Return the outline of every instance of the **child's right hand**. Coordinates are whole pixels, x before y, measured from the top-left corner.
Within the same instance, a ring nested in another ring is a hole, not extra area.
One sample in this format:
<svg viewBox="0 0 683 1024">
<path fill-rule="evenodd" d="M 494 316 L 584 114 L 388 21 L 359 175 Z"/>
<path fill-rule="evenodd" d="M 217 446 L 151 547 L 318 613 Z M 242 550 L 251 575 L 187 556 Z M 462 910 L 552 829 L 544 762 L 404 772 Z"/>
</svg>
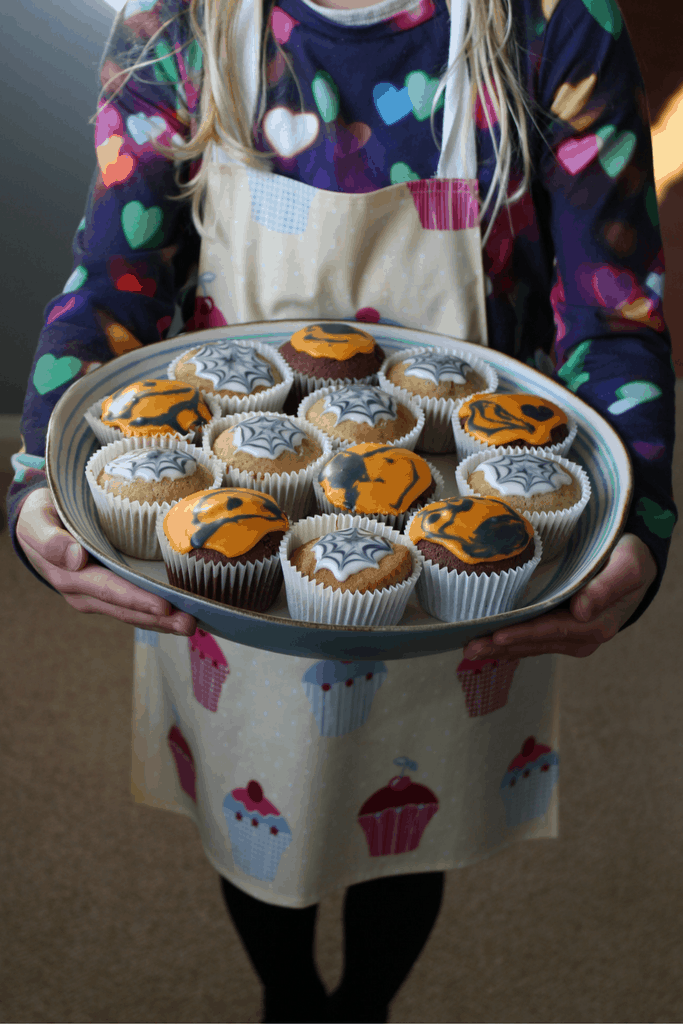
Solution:
<svg viewBox="0 0 683 1024">
<path fill-rule="evenodd" d="M 196 628 L 196 620 L 191 616 L 173 608 L 169 602 L 138 587 L 119 577 L 89 557 L 88 553 L 66 530 L 56 511 L 49 489 L 40 487 L 30 492 L 24 501 L 17 522 L 17 540 L 33 568 L 62 595 L 70 606 L 81 612 L 106 614 L 123 622 L 145 629 L 191 636 Z"/>
</svg>

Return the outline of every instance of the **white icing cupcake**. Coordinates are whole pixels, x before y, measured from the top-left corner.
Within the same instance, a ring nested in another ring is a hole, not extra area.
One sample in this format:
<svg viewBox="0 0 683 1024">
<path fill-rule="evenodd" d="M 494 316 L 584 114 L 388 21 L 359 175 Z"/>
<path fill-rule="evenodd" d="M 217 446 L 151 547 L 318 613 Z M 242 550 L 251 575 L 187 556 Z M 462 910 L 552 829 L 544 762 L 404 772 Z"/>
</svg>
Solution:
<svg viewBox="0 0 683 1024">
<path fill-rule="evenodd" d="M 305 397 L 299 406 L 297 414 L 299 418 L 307 420 L 327 435 L 335 448 L 366 442 L 379 442 L 413 450 L 424 424 L 424 413 L 416 402 L 408 400 L 399 400 L 378 387 L 355 384 L 317 390 Z"/>
<path fill-rule="evenodd" d="M 169 379 L 181 379 L 193 384 L 203 392 L 213 394 L 218 401 L 223 415 L 260 410 L 281 411 L 292 385 L 293 373 L 274 347 L 263 343 L 234 339 L 224 339 L 193 347 L 182 353 L 169 366 L 167 371 Z"/>
</svg>

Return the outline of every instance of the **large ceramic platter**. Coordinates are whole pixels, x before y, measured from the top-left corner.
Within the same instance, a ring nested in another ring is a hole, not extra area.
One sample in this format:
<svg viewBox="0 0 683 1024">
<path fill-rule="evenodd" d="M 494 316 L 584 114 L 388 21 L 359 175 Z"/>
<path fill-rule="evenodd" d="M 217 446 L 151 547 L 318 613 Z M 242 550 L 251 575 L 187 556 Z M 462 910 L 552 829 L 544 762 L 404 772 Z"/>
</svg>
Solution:
<svg viewBox="0 0 683 1024">
<path fill-rule="evenodd" d="M 173 605 L 195 616 L 202 627 L 221 637 L 264 650 L 318 658 L 349 659 L 392 659 L 456 650 L 475 637 L 491 633 L 495 628 L 531 619 L 562 604 L 593 576 L 608 556 L 622 529 L 631 496 L 631 468 L 624 446 L 610 425 L 585 403 L 545 375 L 508 356 L 431 333 L 384 325 L 363 324 L 388 353 L 420 345 L 453 345 L 487 358 L 498 372 L 501 391 L 524 390 L 555 401 L 577 417 L 578 433 L 568 457 L 585 467 L 592 485 L 592 498 L 568 547 L 556 560 L 539 565 L 519 608 L 504 614 L 463 623 L 445 624 L 424 613 L 414 596 L 400 625 L 387 628 L 334 627 L 293 621 L 288 615 L 284 589 L 268 614 L 251 613 L 192 595 L 168 584 L 163 562 L 140 561 L 118 552 L 102 533 L 84 473 L 86 462 L 99 444 L 82 416 L 94 401 L 137 379 L 165 377 L 168 363 L 193 344 L 228 338 L 239 338 L 279 345 L 309 321 L 280 321 L 214 329 L 185 335 L 141 348 L 114 359 L 75 382 L 59 400 L 49 424 L 46 455 L 48 478 L 57 508 L 72 535 L 100 562 L 121 577 L 169 600 Z M 456 495 L 455 456 L 429 456 L 446 477 L 448 495 Z"/>
</svg>

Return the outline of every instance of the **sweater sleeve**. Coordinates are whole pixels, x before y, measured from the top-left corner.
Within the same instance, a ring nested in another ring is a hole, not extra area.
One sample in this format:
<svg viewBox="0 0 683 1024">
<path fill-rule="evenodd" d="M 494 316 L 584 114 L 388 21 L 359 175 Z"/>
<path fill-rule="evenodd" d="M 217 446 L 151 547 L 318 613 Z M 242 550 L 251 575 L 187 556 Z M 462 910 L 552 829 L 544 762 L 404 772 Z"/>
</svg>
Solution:
<svg viewBox="0 0 683 1024">
<path fill-rule="evenodd" d="M 22 502 L 31 490 L 46 485 L 45 445 L 48 422 L 58 399 L 76 379 L 115 357 L 140 346 L 165 338 L 174 316 L 179 293 L 199 250 L 187 203 L 178 200 L 180 189 L 173 160 L 159 151 L 156 144 L 187 139 L 197 103 L 201 51 L 190 35 L 183 0 L 157 0 L 155 4 L 129 5 L 133 13 L 117 16 L 101 65 L 102 98 L 95 123 L 96 166 L 83 217 L 74 236 L 72 269 L 61 293 L 48 303 L 28 382 L 21 422 L 22 448 L 12 459 L 15 476 L 8 494 L 8 522 L 16 553 L 31 568 L 16 540 L 16 524 Z M 119 90 L 123 77 L 119 73 L 139 59 L 156 61 L 134 73 Z"/>
<path fill-rule="evenodd" d="M 663 316 L 664 265 L 654 180 L 649 119 L 641 75 L 620 11 L 614 0 L 595 5 L 578 0 L 559 0 L 547 26 L 538 77 L 538 97 L 543 110 L 549 112 L 541 176 L 547 196 L 556 259 L 551 299 L 556 327 L 554 360 L 558 379 L 604 416 L 622 438 L 631 458 L 634 481 L 633 497 L 625 528 L 647 543 L 657 564 L 658 576 L 629 625 L 644 611 L 659 588 L 677 515 L 672 496 L 672 465 L 674 434 L 674 376 L 670 338 Z"/>
</svg>

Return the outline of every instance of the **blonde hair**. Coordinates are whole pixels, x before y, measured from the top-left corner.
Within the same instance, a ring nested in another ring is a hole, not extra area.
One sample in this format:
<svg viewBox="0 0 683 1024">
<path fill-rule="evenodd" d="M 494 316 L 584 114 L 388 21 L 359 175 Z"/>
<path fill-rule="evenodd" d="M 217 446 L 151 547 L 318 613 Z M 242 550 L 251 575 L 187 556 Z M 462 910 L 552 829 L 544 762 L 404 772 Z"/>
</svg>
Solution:
<svg viewBox="0 0 683 1024">
<path fill-rule="evenodd" d="M 496 161 L 490 188 L 480 211 L 482 219 L 488 214 L 488 228 L 481 241 L 485 245 L 499 212 L 519 199 L 531 187 L 532 163 L 527 127 L 527 117 L 535 124 L 532 103 L 521 82 L 521 66 L 512 13 L 513 0 L 468 0 L 466 35 L 460 53 L 444 73 L 433 98 L 430 123 L 435 145 L 441 149 L 434 130 L 434 115 L 449 78 L 462 56 L 468 61 L 471 84 L 471 116 L 478 99 L 489 128 Z M 181 164 L 200 161 L 200 166 L 189 180 L 178 179 L 182 197 L 191 197 L 194 224 L 203 234 L 202 212 L 210 161 L 201 161 L 208 146 L 215 142 L 224 147 L 231 158 L 253 167 L 269 167 L 273 154 L 255 149 L 249 112 L 240 91 L 236 69 L 243 56 L 237 52 L 237 16 L 241 4 L 261 0 L 191 0 L 188 12 L 193 33 L 203 52 L 203 70 L 199 122 L 188 141 L 158 148 Z M 159 63 L 164 57 L 145 57 L 178 14 L 165 21 L 135 56 L 132 65 L 113 74 L 103 86 L 102 96 L 113 100 L 136 70 Z M 289 58 L 273 35 L 270 14 L 276 0 L 271 1 L 265 16 L 266 32 L 261 50 L 260 83 L 265 84 L 267 43 L 271 37 L 297 85 L 302 113 L 303 97 Z M 523 176 L 516 190 L 509 192 L 512 169 L 521 162 Z M 266 89 L 260 88 L 256 124 L 260 123 L 266 111 Z M 112 95 L 107 94 L 113 81 L 117 85 Z M 500 138 L 493 129 L 497 120 Z M 125 6 L 119 17 L 125 19 Z"/>
</svg>

